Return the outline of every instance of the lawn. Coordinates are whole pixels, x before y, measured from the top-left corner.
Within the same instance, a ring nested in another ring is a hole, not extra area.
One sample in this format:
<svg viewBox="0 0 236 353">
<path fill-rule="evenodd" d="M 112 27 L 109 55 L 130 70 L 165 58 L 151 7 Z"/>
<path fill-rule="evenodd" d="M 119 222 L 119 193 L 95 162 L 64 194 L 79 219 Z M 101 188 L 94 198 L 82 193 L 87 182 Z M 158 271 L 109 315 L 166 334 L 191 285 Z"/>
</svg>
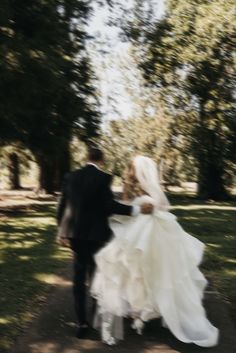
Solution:
<svg viewBox="0 0 236 353">
<path fill-rule="evenodd" d="M 54 284 L 54 277 L 66 267 L 71 256 L 70 251 L 57 246 L 55 242 L 56 231 L 55 218 L 55 205 L 45 204 L 29 206 L 31 208 L 15 212 L 0 213 L 0 281 L 1 285 L 0 308 L 0 351 L 4 352 L 26 324 L 32 320 L 33 315 L 39 311 L 40 306 L 48 292 Z M 214 287 L 220 292 L 223 299 L 229 302 L 232 307 L 232 318 L 236 319 L 236 261 L 235 257 L 236 251 L 236 202 L 224 203 L 204 203 L 191 198 L 172 195 L 171 200 L 173 207 L 172 212 L 178 216 L 179 221 L 188 232 L 203 241 L 206 245 L 206 253 L 202 268 Z"/>
<path fill-rule="evenodd" d="M 53 286 L 53 277 L 66 266 L 70 257 L 70 252 L 57 246 L 55 242 L 56 231 L 55 220 L 55 206 L 45 204 L 43 205 L 33 205 L 29 211 L 2 213 L 0 219 L 0 282 L 1 286 L 0 307 L 0 352 L 6 351 L 20 331 L 32 318 L 36 314 L 48 291 Z"/>
</svg>

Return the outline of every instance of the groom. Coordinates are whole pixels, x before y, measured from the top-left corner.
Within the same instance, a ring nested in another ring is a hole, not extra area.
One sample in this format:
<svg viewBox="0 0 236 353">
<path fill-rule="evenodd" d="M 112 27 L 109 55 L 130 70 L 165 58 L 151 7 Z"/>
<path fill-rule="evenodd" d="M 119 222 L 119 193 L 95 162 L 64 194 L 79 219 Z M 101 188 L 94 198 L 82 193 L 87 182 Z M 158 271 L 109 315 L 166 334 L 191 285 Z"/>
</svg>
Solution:
<svg viewBox="0 0 236 353">
<path fill-rule="evenodd" d="M 135 216 L 140 213 L 147 214 L 151 214 L 153 206 L 149 204 L 145 204 L 141 206 L 130 206 L 122 204 L 114 200 L 110 186 L 112 181 L 112 176 L 102 171 L 104 163 L 104 157 L 101 150 L 91 147 L 88 152 L 88 160 L 86 165 L 82 168 L 69 173 L 66 178 L 58 208 L 57 217 L 59 228 L 58 238 L 60 243 L 65 246 L 68 241 L 74 253 L 74 278 L 73 289 L 75 305 L 75 309 L 79 325 L 77 337 L 82 339 L 86 335 L 88 328 L 86 306 L 87 299 L 86 290 L 86 284 L 87 274 L 91 280 L 95 268 L 94 254 L 108 242 L 111 236 L 111 229 L 109 228 L 108 217 L 113 214 L 118 214 L 130 216 Z"/>
</svg>

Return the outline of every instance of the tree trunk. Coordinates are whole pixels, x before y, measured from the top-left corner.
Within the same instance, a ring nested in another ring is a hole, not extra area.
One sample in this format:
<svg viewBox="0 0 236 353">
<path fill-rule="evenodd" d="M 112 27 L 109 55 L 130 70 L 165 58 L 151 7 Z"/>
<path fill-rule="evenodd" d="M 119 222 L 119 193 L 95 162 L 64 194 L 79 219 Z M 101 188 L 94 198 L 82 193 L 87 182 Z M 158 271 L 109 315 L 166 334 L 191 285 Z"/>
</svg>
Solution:
<svg viewBox="0 0 236 353">
<path fill-rule="evenodd" d="M 61 190 L 62 182 L 65 174 L 70 171 L 70 158 L 69 141 L 64 147 L 60 146 L 60 153 L 57 155 L 51 156 L 44 154 L 36 155 L 36 159 L 39 166 L 40 173 L 39 174 L 39 181 L 40 189 L 45 190 L 49 194 L 53 193 L 57 191 Z"/>
<path fill-rule="evenodd" d="M 224 185 L 224 181 L 223 177 L 224 171 L 221 166 L 217 165 L 217 161 L 213 160 L 210 163 L 208 160 L 207 164 L 205 161 L 201 160 L 199 163 L 198 187 L 198 197 L 205 200 L 210 199 L 218 201 L 225 200 L 229 198 L 229 196 Z"/>
<path fill-rule="evenodd" d="M 46 193 L 51 194 L 55 191 L 55 161 L 49 158 L 47 158 L 43 156 L 38 156 L 37 160 L 39 167 L 39 181 L 40 189 L 45 191 Z"/>
<path fill-rule="evenodd" d="M 195 151 L 198 162 L 198 190 L 197 194 L 199 198 L 205 200 L 210 199 L 218 201 L 229 199 L 229 196 L 225 187 L 224 174 L 225 168 L 224 144 L 216 125 L 214 129 L 210 126 L 209 119 L 211 120 L 213 116 L 209 116 L 204 110 L 206 100 L 202 99 L 200 107 L 200 123 L 201 125 L 196 136 L 196 141 L 198 141 L 195 147 Z"/>
<path fill-rule="evenodd" d="M 10 189 L 12 190 L 16 190 L 21 188 L 20 183 L 20 173 L 19 162 L 19 158 L 17 154 L 13 152 L 8 155 L 8 165 L 9 173 Z"/>
<path fill-rule="evenodd" d="M 56 168 L 55 187 L 57 191 L 60 191 L 62 186 L 63 181 L 65 174 L 69 172 L 71 168 L 71 159 L 69 142 L 66 144 L 65 144 L 63 152 L 62 149 L 60 155 L 58 158 Z"/>
<path fill-rule="evenodd" d="M 198 162 L 198 197 L 202 199 L 224 200 L 229 198 L 224 183 L 224 157 L 222 151 L 223 146 L 222 145 L 219 137 L 216 132 L 207 128 L 202 127 L 201 132 L 201 139 L 200 137 L 197 150 Z"/>
</svg>

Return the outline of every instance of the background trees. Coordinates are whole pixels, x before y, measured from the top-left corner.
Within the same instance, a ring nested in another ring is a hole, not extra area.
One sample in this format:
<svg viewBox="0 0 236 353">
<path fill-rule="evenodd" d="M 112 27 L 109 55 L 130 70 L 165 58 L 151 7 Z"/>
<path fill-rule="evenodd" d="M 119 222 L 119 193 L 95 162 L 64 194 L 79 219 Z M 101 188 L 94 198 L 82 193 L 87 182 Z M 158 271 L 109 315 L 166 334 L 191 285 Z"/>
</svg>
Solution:
<svg viewBox="0 0 236 353">
<path fill-rule="evenodd" d="M 228 174 L 235 159 L 235 133 L 236 129 L 235 114 L 235 56 L 234 52 L 235 40 L 235 27 L 236 21 L 233 9 L 233 1 L 226 2 L 221 0 L 209 1 L 205 0 L 195 1 L 190 0 L 184 1 L 169 1 L 167 3 L 166 13 L 162 20 L 154 24 L 147 24 L 138 17 L 129 30 L 132 37 L 140 47 L 140 66 L 143 70 L 148 83 L 158 88 L 163 101 L 170 109 L 175 119 L 173 136 L 183 135 L 188 139 L 192 154 L 197 162 L 198 172 L 198 196 L 202 198 L 221 199 L 227 197 L 226 187 Z"/>
<path fill-rule="evenodd" d="M 91 83 L 92 75 L 85 49 L 86 33 L 84 29 L 90 10 L 88 1 L 80 1 L 72 0 L 68 1 L 58 0 L 38 1 L 28 0 L 23 2 L 15 1 L 8 2 L 4 1 L 1 5 L 0 31 L 1 49 L 1 64 L 0 68 L 1 80 L 0 84 L 1 98 L 0 104 L 1 116 L 1 127 L 0 137 L 2 144 L 20 141 L 32 152 L 40 168 L 40 186 L 48 192 L 55 190 L 61 182 L 62 175 L 70 168 L 69 146 L 74 130 L 78 131 L 84 140 L 95 134 L 98 126 L 99 119 L 96 111 L 94 90 Z"/>
<path fill-rule="evenodd" d="M 74 161 L 81 160 L 75 148 L 75 136 L 85 142 L 99 133 L 104 137 L 98 139 L 109 153 L 109 168 L 120 175 L 126 157 L 134 153 L 146 153 L 164 165 L 164 177 L 168 183 L 176 183 L 188 177 L 198 182 L 198 196 L 205 199 L 223 199 L 228 197 L 227 191 L 234 177 L 236 148 L 235 130 L 235 27 L 234 0 L 225 1 L 191 0 L 181 1 L 167 0 L 163 9 L 163 1 L 147 0 L 110 0 L 89 1 L 81 0 L 55 0 L 39 1 L 27 0 L 22 3 L 14 0 L 1 2 L 0 21 L 0 78 L 0 145 L 20 143 L 32 153 L 40 168 L 39 178 L 41 187 L 50 192 L 59 188 L 63 174 L 70 169 L 72 153 Z M 92 12 L 99 10 L 105 18 L 106 28 L 104 32 L 98 28 L 89 29 Z M 101 128 L 99 110 L 105 117 Z M 117 40 L 122 44 L 112 47 Z M 105 124 L 106 120 L 116 120 Z M 109 28 L 112 35 L 107 35 Z M 97 104 L 102 101 L 102 108 Z M 125 55 L 119 54 L 123 50 Z"/>
</svg>

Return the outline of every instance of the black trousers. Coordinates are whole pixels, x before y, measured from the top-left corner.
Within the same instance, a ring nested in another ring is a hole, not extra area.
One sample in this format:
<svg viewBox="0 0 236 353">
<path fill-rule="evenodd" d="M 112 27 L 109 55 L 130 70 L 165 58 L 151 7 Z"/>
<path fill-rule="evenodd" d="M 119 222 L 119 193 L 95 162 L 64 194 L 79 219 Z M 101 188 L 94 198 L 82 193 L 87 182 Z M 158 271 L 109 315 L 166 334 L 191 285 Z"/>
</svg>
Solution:
<svg viewBox="0 0 236 353">
<path fill-rule="evenodd" d="M 75 308 L 76 313 L 79 325 L 81 325 L 88 322 L 88 315 L 89 317 L 88 308 L 88 289 L 93 276 L 96 265 L 95 266 L 94 256 L 97 251 L 102 248 L 105 244 L 104 242 L 94 241 L 78 241 L 80 240 L 72 242 L 72 248 L 74 251 L 74 270 L 73 289 Z M 91 310 L 94 311 L 95 309 L 95 300 L 93 303 Z"/>
</svg>

